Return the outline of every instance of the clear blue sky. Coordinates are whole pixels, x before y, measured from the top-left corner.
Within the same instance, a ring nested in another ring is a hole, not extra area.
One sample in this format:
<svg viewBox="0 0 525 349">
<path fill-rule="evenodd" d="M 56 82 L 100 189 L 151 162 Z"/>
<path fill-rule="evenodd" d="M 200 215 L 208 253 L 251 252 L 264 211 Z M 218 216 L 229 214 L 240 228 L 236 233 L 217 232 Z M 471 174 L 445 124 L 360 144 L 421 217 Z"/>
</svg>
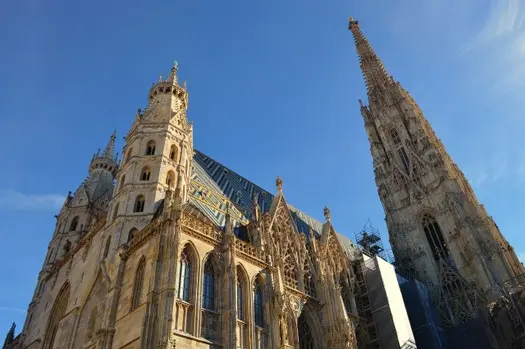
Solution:
<svg viewBox="0 0 525 349">
<path fill-rule="evenodd" d="M 465 172 L 480 199 L 519 253 L 525 254 L 524 220 L 525 204 L 524 100 L 525 70 L 525 6 L 521 0 L 429 0 L 423 1 L 351 0 L 185 1 L 160 1 L 155 3 L 134 1 L 29 1 L 5 1 L 0 4 L 0 90 L 2 150 L 0 154 L 0 242 L 0 337 L 14 319 L 21 328 L 48 245 L 57 213 L 68 190 L 74 191 L 87 174 L 89 160 L 98 147 L 103 147 L 114 128 L 118 130 L 118 150 L 138 108 L 144 108 L 151 83 L 161 74 L 166 76 L 174 59 L 179 61 L 181 79 L 187 79 L 190 98 L 189 118 L 194 121 L 195 147 L 261 186 L 273 191 L 277 174 L 284 179 L 284 194 L 290 203 L 320 220 L 324 205 L 330 206 L 335 228 L 352 238 L 368 219 L 386 235 L 383 211 L 376 193 L 370 151 L 356 99 L 366 97 L 351 35 L 347 28 L 347 16 L 354 15 L 390 72 L 413 94 L 453 158 Z"/>
</svg>

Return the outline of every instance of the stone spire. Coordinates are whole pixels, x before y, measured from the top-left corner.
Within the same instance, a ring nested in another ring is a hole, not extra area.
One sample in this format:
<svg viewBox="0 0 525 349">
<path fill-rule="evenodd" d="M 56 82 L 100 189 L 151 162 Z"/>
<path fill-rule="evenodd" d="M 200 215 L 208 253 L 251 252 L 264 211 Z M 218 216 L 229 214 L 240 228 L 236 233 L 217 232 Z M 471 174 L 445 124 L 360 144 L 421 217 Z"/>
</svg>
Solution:
<svg viewBox="0 0 525 349">
<path fill-rule="evenodd" d="M 13 322 L 4 342 L 3 349 L 5 349 L 9 348 L 9 346 L 14 340 L 15 335 L 14 337 L 15 332 L 16 324 Z"/>
<path fill-rule="evenodd" d="M 110 160 L 115 159 L 114 153 L 116 136 L 116 131 L 115 129 L 112 135 L 111 135 L 107 145 L 102 155 L 103 158 L 110 159 Z"/>
<path fill-rule="evenodd" d="M 90 173 L 96 169 L 103 169 L 107 170 L 113 174 L 113 176 L 115 175 L 118 167 L 116 156 L 114 154 L 115 143 L 116 135 L 116 131 L 114 131 L 111 136 L 102 154 L 101 155 L 99 150 L 93 157 L 90 164 L 89 171 Z"/>
<path fill-rule="evenodd" d="M 367 88 L 369 94 L 376 89 L 382 89 L 394 82 L 386 71 L 383 64 L 374 51 L 366 38 L 362 33 L 359 27 L 359 22 L 351 17 L 349 18 L 349 29 L 353 34 L 356 47 L 360 62 L 360 65 Z"/>
<path fill-rule="evenodd" d="M 175 60 L 168 76 L 166 80 L 166 82 L 170 82 L 174 85 L 177 85 L 178 83 L 177 75 L 178 67 L 178 62 Z"/>
</svg>

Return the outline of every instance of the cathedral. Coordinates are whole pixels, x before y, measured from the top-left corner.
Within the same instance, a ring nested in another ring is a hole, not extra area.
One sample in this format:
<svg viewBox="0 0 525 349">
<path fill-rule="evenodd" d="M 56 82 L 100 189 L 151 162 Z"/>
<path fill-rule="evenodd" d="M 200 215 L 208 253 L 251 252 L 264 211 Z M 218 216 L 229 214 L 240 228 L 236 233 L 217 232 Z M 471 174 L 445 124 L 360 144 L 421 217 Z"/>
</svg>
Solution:
<svg viewBox="0 0 525 349">
<path fill-rule="evenodd" d="M 267 191 L 193 147 L 193 126 L 186 116 L 189 95 L 185 85 L 178 82 L 176 63 L 166 79 L 161 79 L 149 89 L 147 108 L 138 111 L 126 136 L 121 160 L 115 156 L 115 132 L 102 152 L 97 152 L 91 160 L 88 175 L 74 193 L 69 193 L 57 217 L 56 224 L 21 334 L 9 333 L 4 349 L 172 349 L 176 348 L 305 349 L 395 348 L 379 344 L 378 338 L 387 325 L 375 324 L 370 311 L 372 292 L 362 292 L 364 252 L 331 224 L 330 210 L 324 207 L 324 222 L 319 222 L 286 201 L 284 181 L 277 176 L 275 190 Z M 348 26 L 354 38 L 367 90 L 368 103 L 359 102 L 370 145 L 379 197 L 384 209 L 397 272 L 407 279 L 418 279 L 427 286 L 442 326 L 454 328 L 486 314 L 479 310 L 499 297 L 498 286 L 525 273 L 515 253 L 477 198 L 462 172 L 452 160 L 413 98 L 385 69 L 361 31 L 358 22 L 351 18 Z M 498 335 L 494 335 L 493 348 L 507 348 L 498 344 Z M 414 342 L 396 347 L 417 348 Z M 402 300 L 398 305 L 399 313 L 405 312 Z"/>
</svg>

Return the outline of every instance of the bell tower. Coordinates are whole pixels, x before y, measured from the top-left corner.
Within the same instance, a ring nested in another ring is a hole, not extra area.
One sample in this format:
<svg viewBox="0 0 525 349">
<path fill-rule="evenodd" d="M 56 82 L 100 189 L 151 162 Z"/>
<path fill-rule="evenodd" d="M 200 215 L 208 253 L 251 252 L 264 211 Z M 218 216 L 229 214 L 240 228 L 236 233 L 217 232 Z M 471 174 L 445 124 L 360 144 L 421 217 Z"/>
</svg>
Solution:
<svg viewBox="0 0 525 349">
<path fill-rule="evenodd" d="M 179 84 L 177 76 L 178 66 L 176 61 L 166 79 L 160 78 L 150 89 L 148 97 L 148 105 L 144 111 L 139 110 L 131 127 L 125 138 L 122 161 L 117 176 L 117 182 L 108 220 L 108 226 L 115 225 L 121 231 L 120 244 L 126 242 L 134 232 L 141 229 L 149 223 L 157 211 L 162 208 L 162 202 L 168 190 L 178 189 L 183 201 L 187 198 L 188 193 L 187 186 L 190 180 L 193 151 L 193 136 L 192 125 L 187 121 L 188 94 L 185 87 Z"/>
<path fill-rule="evenodd" d="M 502 282 L 521 274 L 524 270 L 512 248 L 478 200 L 464 175 L 448 154 L 414 99 L 386 70 L 360 29 L 358 21 L 350 18 L 349 29 L 353 34 L 363 76 L 367 87 L 368 105 L 360 101 L 360 107 L 369 141 L 378 191 L 385 213 L 390 239 L 398 270 L 407 277 L 422 280 L 429 286 L 445 324 L 456 325 L 474 316 L 476 304 L 480 299 L 477 295 L 486 293 L 490 296 L 496 282 Z"/>
</svg>

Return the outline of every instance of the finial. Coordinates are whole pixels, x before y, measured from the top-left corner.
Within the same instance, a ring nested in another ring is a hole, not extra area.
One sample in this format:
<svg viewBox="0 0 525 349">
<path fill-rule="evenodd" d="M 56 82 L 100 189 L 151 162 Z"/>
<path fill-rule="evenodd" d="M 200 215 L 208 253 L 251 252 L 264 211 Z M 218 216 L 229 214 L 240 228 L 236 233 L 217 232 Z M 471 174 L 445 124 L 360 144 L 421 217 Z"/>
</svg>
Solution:
<svg viewBox="0 0 525 349">
<path fill-rule="evenodd" d="M 178 70 L 178 61 L 176 60 L 174 60 L 172 68 L 172 72 L 174 69 L 175 71 Z"/>
<path fill-rule="evenodd" d="M 358 26 L 359 22 L 352 17 L 349 17 L 349 29 L 351 30 L 354 26 Z"/>
<path fill-rule="evenodd" d="M 364 107 L 363 101 L 360 99 L 358 99 L 359 104 L 361 108 Z"/>
<path fill-rule="evenodd" d="M 324 214 L 326 221 L 330 221 L 331 217 L 330 213 L 330 209 L 329 208 L 325 206 L 324 209 Z"/>
<path fill-rule="evenodd" d="M 279 193 L 282 193 L 282 188 L 283 182 L 280 176 L 278 176 L 276 180 L 276 186 Z"/>
<path fill-rule="evenodd" d="M 163 81 L 162 74 L 160 74 L 159 77 L 159 82 L 162 82 Z"/>
</svg>

